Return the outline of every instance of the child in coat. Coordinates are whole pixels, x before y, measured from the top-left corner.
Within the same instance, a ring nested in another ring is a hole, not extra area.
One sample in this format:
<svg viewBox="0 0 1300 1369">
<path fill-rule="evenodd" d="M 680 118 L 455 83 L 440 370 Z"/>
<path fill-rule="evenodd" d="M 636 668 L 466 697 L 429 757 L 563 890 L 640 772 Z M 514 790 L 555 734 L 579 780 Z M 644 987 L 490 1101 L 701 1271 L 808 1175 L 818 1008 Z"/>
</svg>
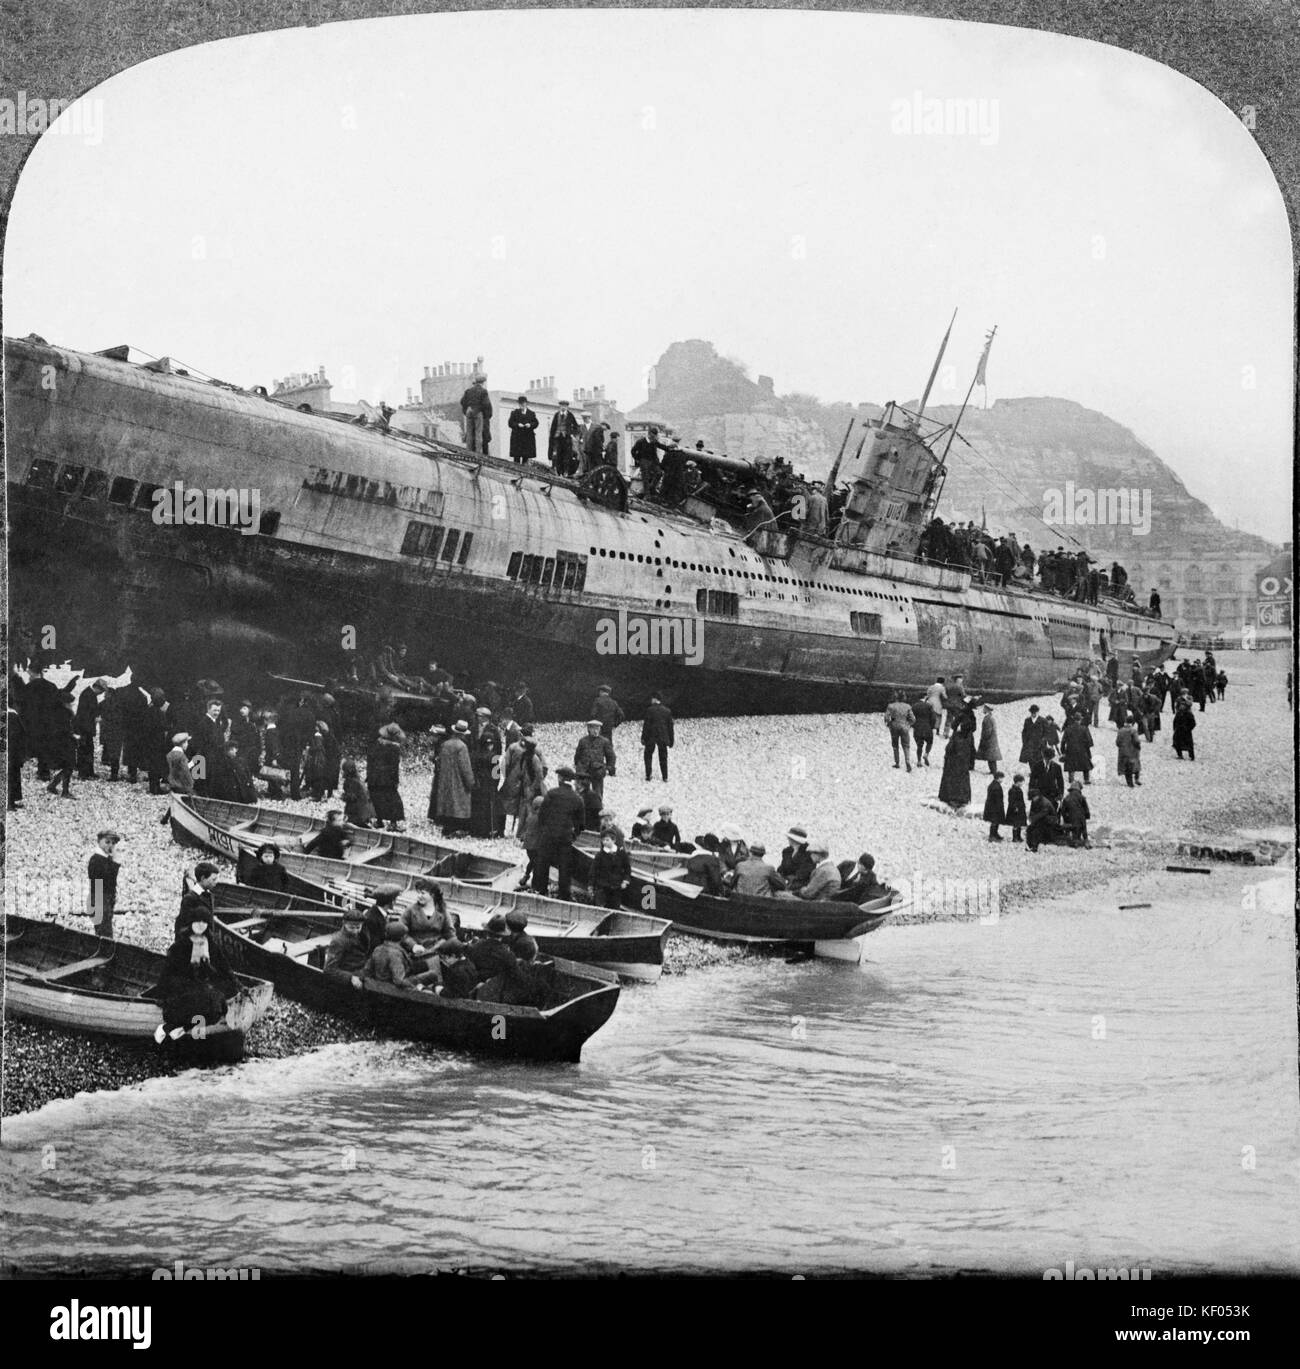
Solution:
<svg viewBox="0 0 1300 1369">
<path fill-rule="evenodd" d="M 592 893 L 605 908 L 617 908 L 621 907 L 623 890 L 629 885 L 631 874 L 630 858 L 626 850 L 620 847 L 612 833 L 606 832 L 601 839 L 601 850 L 592 860 L 589 886 Z"/>
<path fill-rule="evenodd" d="M 1082 792 L 1082 783 L 1076 780 L 1071 783 L 1069 791 L 1063 801 L 1061 807 L 1062 823 L 1068 835 L 1070 847 L 1090 847 L 1087 834 L 1087 822 L 1090 817 L 1090 810 L 1086 799 Z"/>
<path fill-rule="evenodd" d="M 342 792 L 345 808 L 345 821 L 355 827 L 362 828 L 370 827 L 374 820 L 374 811 L 366 785 L 360 778 L 356 761 L 348 759 L 342 763 Z"/>
<path fill-rule="evenodd" d="M 673 809 L 668 806 L 662 806 L 658 809 L 659 820 L 654 823 L 651 832 L 651 842 L 656 845 L 676 849 L 681 841 L 680 830 L 672 820 Z"/>
<path fill-rule="evenodd" d="M 1000 825 L 1007 821 L 1002 782 L 1005 773 L 995 769 L 993 777 L 988 786 L 982 819 L 990 824 L 988 839 L 991 843 L 1003 841 L 998 830 Z"/>
<path fill-rule="evenodd" d="M 1005 822 L 1012 827 L 1012 840 L 1017 843 L 1022 841 L 1022 829 L 1027 826 L 1027 813 L 1024 789 L 1024 775 L 1016 774 L 1013 778 L 1012 788 L 1007 796 Z"/>
</svg>

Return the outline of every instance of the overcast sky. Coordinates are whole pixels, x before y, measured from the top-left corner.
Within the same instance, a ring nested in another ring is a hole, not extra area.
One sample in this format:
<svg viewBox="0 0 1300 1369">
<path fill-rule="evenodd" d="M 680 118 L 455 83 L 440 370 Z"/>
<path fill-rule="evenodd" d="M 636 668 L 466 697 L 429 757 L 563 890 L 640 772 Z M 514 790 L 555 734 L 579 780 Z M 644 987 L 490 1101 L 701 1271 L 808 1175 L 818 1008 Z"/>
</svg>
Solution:
<svg viewBox="0 0 1300 1369">
<path fill-rule="evenodd" d="M 645 370 L 672 340 L 702 336 L 777 384 L 832 400 L 899 400 L 919 393 L 953 307 L 961 308 L 950 354 L 959 374 L 938 402 L 961 398 L 988 327 L 998 323 L 988 396 L 1058 395 L 1077 400 L 1129 426 L 1226 520 L 1278 540 L 1290 537 L 1291 251 L 1282 195 L 1243 123 L 1194 82 L 1146 60 L 1106 46 L 1007 28 L 857 15 L 706 11 L 664 13 L 586 10 L 393 18 L 211 43 L 139 65 L 97 88 L 80 132 L 42 137 L 19 180 L 6 244 L 4 331 L 91 350 L 125 341 L 247 386 L 324 363 L 339 399 L 402 400 L 427 365 L 484 354 L 494 389 L 553 373 L 562 392 L 599 383 L 626 409 L 644 400 Z M 931 99 L 983 101 L 975 130 L 907 131 L 907 121 Z"/>
</svg>

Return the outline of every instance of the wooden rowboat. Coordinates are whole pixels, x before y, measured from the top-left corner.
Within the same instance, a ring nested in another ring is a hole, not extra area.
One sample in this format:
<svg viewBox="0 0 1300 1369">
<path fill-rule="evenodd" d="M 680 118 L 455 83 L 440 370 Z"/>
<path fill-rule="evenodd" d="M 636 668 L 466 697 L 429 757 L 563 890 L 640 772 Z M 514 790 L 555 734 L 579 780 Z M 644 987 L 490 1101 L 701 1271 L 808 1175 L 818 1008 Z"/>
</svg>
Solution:
<svg viewBox="0 0 1300 1369">
<path fill-rule="evenodd" d="M 863 939 L 904 906 L 892 893 L 862 905 L 830 900 L 805 901 L 797 898 L 707 895 L 701 888 L 665 873 L 650 874 L 633 866 L 631 883 L 624 897 L 671 919 L 673 929 L 718 940 L 758 943 L 811 943 L 816 956 L 858 962 L 863 955 Z"/>
<path fill-rule="evenodd" d="M 52 1027 L 132 1040 L 155 1042 L 164 1020 L 156 989 L 166 961 L 164 955 L 57 924 L 9 914 L 5 920 L 5 1012 Z M 243 1059 L 246 1030 L 267 1010 L 273 996 L 273 985 L 264 978 L 239 974 L 240 992 L 228 1002 L 225 1019 L 174 1040 L 165 1036 L 160 1047 L 183 1063 L 232 1063 Z"/>
<path fill-rule="evenodd" d="M 655 983 L 661 976 L 670 925 L 668 919 L 623 909 L 613 910 L 553 899 L 529 892 L 436 879 L 449 911 L 457 916 L 463 930 L 481 931 L 493 914 L 520 911 L 528 916 L 528 930 L 544 956 L 559 956 L 580 963 L 600 966 L 634 982 Z M 395 885 L 405 892 L 398 900 L 399 907 L 409 906 L 416 875 L 405 874 L 371 862 L 360 864 L 288 852 L 281 854 L 281 862 L 288 873 L 292 892 L 336 908 L 364 908 L 371 900 L 371 891 L 380 884 Z M 241 881 L 253 865 L 253 858 L 245 852 L 239 863 Z"/>
<path fill-rule="evenodd" d="M 611 1017 L 621 992 L 616 974 L 558 958 L 542 967 L 551 979 L 551 1006 L 540 1008 L 440 996 L 365 979 L 357 989 L 348 976 L 323 970 L 325 948 L 342 921 L 339 912 L 270 891 L 242 888 L 233 896 L 229 886 L 217 885 L 213 931 L 233 967 L 271 979 L 278 991 L 302 1004 L 372 1026 L 385 1035 L 428 1042 L 490 1056 L 577 1062 L 584 1042 Z"/>
<path fill-rule="evenodd" d="M 195 796 L 172 795 L 170 811 L 172 834 L 177 843 L 205 848 L 235 861 L 240 850 L 254 851 L 264 842 L 274 842 L 283 847 L 296 846 L 322 829 L 324 823 L 304 814 Z M 395 832 L 348 827 L 350 863 L 407 874 L 435 876 L 488 885 L 510 875 L 516 867 L 509 862 Z"/>
</svg>

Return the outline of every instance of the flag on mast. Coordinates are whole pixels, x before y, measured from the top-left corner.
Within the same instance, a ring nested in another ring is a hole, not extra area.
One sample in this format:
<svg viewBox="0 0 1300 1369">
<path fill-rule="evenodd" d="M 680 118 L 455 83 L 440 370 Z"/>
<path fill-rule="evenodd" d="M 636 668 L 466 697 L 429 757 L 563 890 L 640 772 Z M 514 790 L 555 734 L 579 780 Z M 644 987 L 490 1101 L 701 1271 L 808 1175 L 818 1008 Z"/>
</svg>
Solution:
<svg viewBox="0 0 1300 1369">
<path fill-rule="evenodd" d="M 975 385 L 987 386 L 986 375 L 986 368 L 992 341 L 996 331 L 996 327 L 986 335 L 986 344 L 978 363 L 975 375 Z"/>
</svg>

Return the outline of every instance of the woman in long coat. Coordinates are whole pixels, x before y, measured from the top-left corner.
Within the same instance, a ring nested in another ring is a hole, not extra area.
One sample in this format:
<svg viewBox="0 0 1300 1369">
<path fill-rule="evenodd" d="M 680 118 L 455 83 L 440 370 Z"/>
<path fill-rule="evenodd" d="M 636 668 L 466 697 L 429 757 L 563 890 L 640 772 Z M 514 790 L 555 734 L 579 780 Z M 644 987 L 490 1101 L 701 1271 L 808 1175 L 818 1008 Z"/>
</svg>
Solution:
<svg viewBox="0 0 1300 1369">
<path fill-rule="evenodd" d="M 400 728 L 392 722 L 381 727 L 377 738 L 368 751 L 366 781 L 375 815 L 377 825 L 387 822 L 393 830 L 401 830 L 404 825 L 404 808 L 399 790 L 400 768 L 400 743 L 405 738 Z"/>
<path fill-rule="evenodd" d="M 1076 714 L 1067 722 L 1062 739 L 1062 757 L 1069 780 L 1073 781 L 1076 771 L 1082 771 L 1084 783 L 1089 783 L 1092 764 L 1091 756 L 1093 743 L 1090 731 L 1082 715 Z"/>
<path fill-rule="evenodd" d="M 986 705 L 984 709 L 979 743 L 976 758 L 988 764 L 990 774 L 995 773 L 1002 758 L 997 734 L 996 723 L 991 706 Z"/>
<path fill-rule="evenodd" d="M 437 823 L 449 834 L 460 834 L 467 829 L 472 810 L 474 774 L 466 741 L 468 726 L 461 720 L 439 750 L 435 809 Z"/>
<path fill-rule="evenodd" d="M 474 741 L 471 762 L 474 778 L 474 785 L 471 803 L 470 834 L 479 838 L 503 835 L 506 810 L 499 797 L 500 769 L 498 762 L 502 752 L 501 735 L 495 724 L 489 719 L 484 719 L 481 730 Z"/>
<path fill-rule="evenodd" d="M 943 767 L 938 797 L 943 802 L 955 809 L 968 805 L 971 799 L 970 772 L 974 762 L 974 745 L 971 733 L 960 728 L 949 738 L 944 752 Z"/>
</svg>

